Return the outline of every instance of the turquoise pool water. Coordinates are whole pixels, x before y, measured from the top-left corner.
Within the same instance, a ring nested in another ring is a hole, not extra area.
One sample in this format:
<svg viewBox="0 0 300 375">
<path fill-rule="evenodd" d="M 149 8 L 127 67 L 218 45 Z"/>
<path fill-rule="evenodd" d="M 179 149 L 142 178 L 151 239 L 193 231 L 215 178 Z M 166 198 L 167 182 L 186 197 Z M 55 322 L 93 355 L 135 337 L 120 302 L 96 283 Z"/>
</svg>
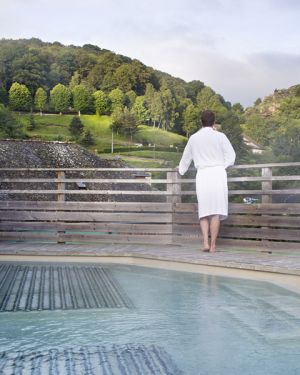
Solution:
<svg viewBox="0 0 300 375">
<path fill-rule="evenodd" d="M 45 351 L 54 348 L 60 350 L 71 348 L 122 345 L 130 344 L 135 345 L 156 346 L 165 349 L 184 375 L 220 375 L 224 374 L 237 375 L 284 375 L 300 374 L 300 296 L 269 283 L 222 277 L 121 265 L 103 265 L 109 268 L 133 304 L 132 308 L 93 309 L 19 312 L 0 312 L 0 352 L 37 351 Z"/>
</svg>

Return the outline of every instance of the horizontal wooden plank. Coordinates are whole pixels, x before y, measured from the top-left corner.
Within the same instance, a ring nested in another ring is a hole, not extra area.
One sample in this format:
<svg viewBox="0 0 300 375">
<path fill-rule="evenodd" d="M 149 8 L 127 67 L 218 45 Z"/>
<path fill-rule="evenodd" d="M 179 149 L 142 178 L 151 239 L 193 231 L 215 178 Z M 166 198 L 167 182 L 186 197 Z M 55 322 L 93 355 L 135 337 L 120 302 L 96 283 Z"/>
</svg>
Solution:
<svg viewBox="0 0 300 375">
<path fill-rule="evenodd" d="M 56 221 L 83 222 L 111 222 L 156 223 L 171 223 L 172 219 L 172 215 L 168 213 L 161 213 L 158 215 L 155 213 L 142 213 L 108 212 L 74 212 L 54 211 L 50 212 L 36 211 L 7 211 L 2 218 L 2 221 Z"/>
<path fill-rule="evenodd" d="M 184 212 L 188 213 L 193 212 L 197 212 L 198 208 L 198 204 L 196 203 L 175 203 L 174 205 L 174 209 L 176 213 Z"/>
<path fill-rule="evenodd" d="M 64 230 L 66 224 L 61 222 L 51 222 L 29 221 L 21 222 L 19 221 L 0 221 L 0 230 L 3 231 L 10 231 L 29 230 L 33 231 L 46 230 L 51 231 Z M 81 223 L 77 223 L 78 225 L 82 225 Z M 92 225 L 90 224 L 84 224 L 87 225 Z"/>
<path fill-rule="evenodd" d="M 93 178 L 95 179 L 81 177 L 79 178 L 61 178 L 63 179 L 55 178 L 5 178 L 1 179 L 1 182 L 10 183 L 74 183 L 78 182 L 91 183 L 106 183 L 113 184 L 117 183 L 128 184 L 137 184 L 135 183 L 144 184 L 158 184 L 156 183 L 163 184 L 173 184 L 175 181 L 168 179 L 152 179 L 138 178 L 132 179 L 121 178 L 117 179 Z"/>
<path fill-rule="evenodd" d="M 300 218 L 298 217 L 287 216 L 285 215 L 278 216 L 262 215 L 263 216 L 255 215 L 230 215 L 226 220 L 222 221 L 222 225 L 229 226 L 248 226 L 257 227 L 261 226 L 274 227 L 300 228 Z M 198 224 L 199 220 L 196 214 L 192 213 L 187 213 L 183 214 L 175 214 L 173 218 L 174 224 Z"/>
<path fill-rule="evenodd" d="M 229 214 L 237 213 L 266 214 L 272 214 L 293 215 L 300 214 L 300 203 L 280 203 L 258 204 L 250 204 L 229 203 Z M 176 203 L 174 207 L 177 213 L 184 212 L 189 213 L 193 212 L 197 212 L 198 207 L 197 203 Z"/>
<path fill-rule="evenodd" d="M 121 196 L 132 195 L 138 196 L 139 195 L 164 196 L 169 195 L 173 195 L 172 192 L 167 191 L 155 190 L 64 190 L 60 189 L 54 190 L 56 189 L 50 190 L 33 190 L 35 189 L 29 190 L 28 189 L 22 190 L 15 189 L 9 190 L 1 190 L 0 188 L 0 193 L 5 194 L 46 194 L 44 195 L 52 194 L 57 195 L 55 194 L 74 195 L 117 195 Z"/>
<path fill-rule="evenodd" d="M 80 171 L 111 172 L 119 171 L 120 172 L 126 172 L 130 171 L 135 172 L 135 171 L 142 172 L 173 172 L 177 170 L 173 168 L 129 168 L 125 167 L 127 168 L 0 168 L 0 171 L 33 171 L 31 172 L 38 171 L 36 172 L 43 171 L 48 171 L 65 172 Z"/>
<path fill-rule="evenodd" d="M 42 194 L 47 195 L 51 194 L 58 195 L 56 194 L 73 195 L 115 195 L 122 196 L 131 195 L 140 196 L 138 195 L 147 196 L 167 196 L 173 195 L 191 196 L 189 195 L 195 196 L 196 192 L 193 190 L 184 190 L 175 194 L 171 191 L 159 190 L 65 190 L 61 189 L 45 190 L 39 189 L 41 190 L 27 189 L 23 190 L 17 189 L 13 189 L 9 190 L 5 189 L 1 190 L 0 188 L 0 193 L 5 194 L 18 194 L 22 195 L 27 194 Z M 284 194 L 291 195 L 300 195 L 300 189 L 291 189 L 269 190 L 258 190 L 251 189 L 247 190 L 229 190 L 228 194 L 232 196 L 233 195 L 244 195 L 248 196 L 259 195 L 257 196 L 266 195 L 280 195 Z"/>
<path fill-rule="evenodd" d="M 135 183 L 144 184 L 180 184 L 195 183 L 195 179 L 183 178 L 179 178 L 175 180 L 167 179 L 138 178 L 117 178 L 113 179 L 103 178 L 88 178 L 81 177 L 77 178 L 5 178 L 1 179 L 1 182 L 6 183 L 36 183 L 34 184 L 43 183 L 74 183 L 78 182 L 91 183 L 106 183 L 113 184 L 117 183 L 128 184 L 137 184 Z M 300 181 L 300 175 L 291 175 L 289 176 L 276 176 L 256 177 L 250 176 L 228 177 L 228 182 L 252 182 L 275 181 Z"/>
<path fill-rule="evenodd" d="M 230 169 L 252 169 L 263 168 L 282 167 L 300 166 L 300 162 L 291 162 L 289 163 L 278 163 L 260 164 L 249 164 L 239 165 L 235 165 L 229 168 Z"/>
<path fill-rule="evenodd" d="M 13 189 L 15 190 L 0 190 L 0 193 L 5 194 L 20 194 L 22 195 L 27 194 L 31 194 L 58 195 L 58 194 L 65 195 L 118 195 L 122 196 L 129 195 L 171 195 L 171 193 L 164 191 L 151 191 L 153 190 L 145 191 L 137 190 L 132 191 L 120 190 L 64 190 L 60 189 L 54 190 L 56 189 L 50 190 L 19 190 Z"/>
<path fill-rule="evenodd" d="M 171 212 L 172 208 L 172 203 L 156 202 L 81 202 L 67 201 L 63 202 L 51 201 L 17 201 L 0 201 L 0 210 L 28 210 L 63 211 L 96 211 L 141 212 L 154 212 L 158 213 L 163 212 Z M 6 213 L 0 213 L 1 217 Z"/>
<path fill-rule="evenodd" d="M 228 191 L 228 195 L 246 195 L 251 196 L 255 195 L 259 196 L 264 195 L 280 195 L 284 194 L 291 195 L 300 195 L 300 189 L 287 189 L 269 190 L 271 189 L 265 190 L 259 190 L 249 189 L 247 190 L 230 190 Z M 190 190 L 182 190 L 179 195 L 196 195 L 196 191 Z"/>
<path fill-rule="evenodd" d="M 225 237 L 232 237 L 250 239 L 270 239 L 277 240 L 296 241 L 300 241 L 300 231 L 293 229 L 284 229 L 264 228 L 234 227 L 227 227 L 222 225 L 219 235 L 220 238 Z M 181 235 L 201 237 L 200 230 L 198 226 L 193 225 L 174 225 L 174 231 L 177 235 L 181 234 Z"/>
<path fill-rule="evenodd" d="M 300 215 L 300 203 L 279 203 L 257 204 L 245 204 L 229 203 L 229 214 L 237 213 L 241 213 L 264 214 L 272 214 L 293 215 Z"/>
<path fill-rule="evenodd" d="M 173 227 L 173 231 L 174 235 L 196 235 L 201 237 L 200 225 L 198 224 L 187 224 L 189 225 L 183 224 L 174 224 Z"/>
<path fill-rule="evenodd" d="M 48 240 L 56 242 L 58 238 L 58 234 L 55 232 L 48 231 L 36 233 L 28 232 L 20 232 L 0 231 L 0 240 Z"/>
<path fill-rule="evenodd" d="M 134 235 L 130 236 L 126 235 L 93 235 L 95 234 L 87 235 L 74 234 L 72 235 L 66 234 L 62 234 L 59 236 L 52 236 L 47 233 L 35 233 L 33 234 L 29 232 L 0 232 L 0 240 L 15 240 L 30 242 L 44 241 L 57 243 L 58 242 L 80 242 L 84 243 L 89 242 L 98 243 L 102 242 L 107 243 L 140 243 L 144 244 L 147 243 L 168 244 L 172 243 L 172 237 L 169 235 L 159 235 L 161 236 L 153 235 Z"/>
<path fill-rule="evenodd" d="M 174 168 L 129 168 L 124 168 L 0 168 L 0 171 L 145 171 L 154 172 L 159 171 L 170 172 L 174 172 L 178 170 Z M 253 169 L 262 168 L 283 167 L 300 166 L 300 162 L 290 162 L 286 163 L 279 163 L 257 164 L 253 164 L 235 165 L 230 167 L 229 169 Z M 189 168 L 192 170 L 195 168 Z"/>
<path fill-rule="evenodd" d="M 279 216 L 261 215 L 263 216 L 253 215 L 229 215 L 228 219 L 223 221 L 223 225 L 228 226 L 226 225 L 245 226 L 256 226 L 277 227 L 300 228 L 300 217 L 294 217 L 283 215 Z"/>
<path fill-rule="evenodd" d="M 199 219 L 196 212 L 192 213 L 179 213 L 181 214 L 175 213 L 173 216 L 173 223 L 176 224 L 184 224 L 184 223 L 188 224 L 193 224 L 199 222 Z"/>
<path fill-rule="evenodd" d="M 172 235 L 159 235 L 161 236 L 153 235 L 118 235 L 114 234 L 108 235 L 86 235 L 74 234 L 70 235 L 66 234 L 65 235 L 61 235 L 60 239 L 67 242 L 75 242 L 79 241 L 88 242 L 97 242 L 120 243 L 139 243 L 144 244 L 148 243 L 155 244 L 153 243 L 162 244 L 168 244 L 172 243 Z"/>
<path fill-rule="evenodd" d="M 239 177 L 228 177 L 228 182 L 249 182 L 262 181 L 260 182 L 267 181 L 298 181 L 300 180 L 300 176 L 298 175 L 291 175 L 289 176 L 284 176 L 256 177 L 251 176 L 247 177 L 243 176 Z"/>
<path fill-rule="evenodd" d="M 275 240 L 296 241 L 300 241 L 300 232 L 299 230 L 284 228 L 286 229 L 262 228 L 253 228 L 243 227 L 245 228 L 237 227 L 226 227 L 222 226 L 219 235 L 219 237 L 244 238 L 247 239 L 255 238 L 253 239 L 270 239 Z"/>
<path fill-rule="evenodd" d="M 122 223 L 75 223 L 53 222 L 16 222 L 0 222 L 0 230 L 5 231 L 18 231 L 22 230 L 33 231 L 45 230 L 54 231 L 65 231 L 88 232 L 109 232 L 132 233 L 144 233 L 163 234 L 172 232 L 172 224 L 144 224 L 136 223 L 132 224 Z"/>
</svg>

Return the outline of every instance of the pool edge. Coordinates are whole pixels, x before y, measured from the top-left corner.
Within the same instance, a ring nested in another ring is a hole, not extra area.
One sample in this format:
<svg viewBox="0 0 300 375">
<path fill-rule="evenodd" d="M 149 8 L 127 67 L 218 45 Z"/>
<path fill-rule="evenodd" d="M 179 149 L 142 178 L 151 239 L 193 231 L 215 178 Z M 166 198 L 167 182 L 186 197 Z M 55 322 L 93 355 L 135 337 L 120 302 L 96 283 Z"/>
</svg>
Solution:
<svg viewBox="0 0 300 375">
<path fill-rule="evenodd" d="M 181 260 L 167 259 L 163 259 L 154 257 L 131 254 L 119 256 L 115 255 L 94 255 L 90 256 L 78 255 L 28 255 L 10 254 L 4 255 L 0 254 L 0 261 L 9 262 L 15 261 L 36 262 L 58 262 L 87 263 L 119 264 L 132 265 L 145 267 L 178 271 L 198 273 L 211 275 L 245 279 L 269 282 L 293 292 L 300 294 L 300 275 L 296 273 L 288 272 L 289 270 L 274 269 L 269 266 L 237 264 L 233 263 L 229 264 L 224 264 L 208 262 L 190 262 Z"/>
</svg>

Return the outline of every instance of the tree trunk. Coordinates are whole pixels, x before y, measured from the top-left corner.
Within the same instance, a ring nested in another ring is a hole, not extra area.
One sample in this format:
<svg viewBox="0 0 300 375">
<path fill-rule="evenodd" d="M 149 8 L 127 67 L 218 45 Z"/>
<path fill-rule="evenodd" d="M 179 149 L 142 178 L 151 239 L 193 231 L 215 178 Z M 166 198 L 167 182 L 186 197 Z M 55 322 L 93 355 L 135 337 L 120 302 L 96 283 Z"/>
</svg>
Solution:
<svg viewBox="0 0 300 375">
<path fill-rule="evenodd" d="M 81 114 L 80 109 L 78 112 L 78 115 L 80 118 Z"/>
</svg>

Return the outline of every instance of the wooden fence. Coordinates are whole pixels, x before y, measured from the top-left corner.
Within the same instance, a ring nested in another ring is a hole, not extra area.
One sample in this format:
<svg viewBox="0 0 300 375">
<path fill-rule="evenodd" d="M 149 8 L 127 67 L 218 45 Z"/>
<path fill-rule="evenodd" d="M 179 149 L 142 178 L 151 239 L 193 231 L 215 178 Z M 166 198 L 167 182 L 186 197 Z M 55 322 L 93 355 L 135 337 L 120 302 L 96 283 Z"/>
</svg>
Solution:
<svg viewBox="0 0 300 375">
<path fill-rule="evenodd" d="M 198 243 L 200 238 L 195 191 L 195 172 L 191 172 L 187 177 L 180 177 L 176 170 L 167 168 L 143 169 L 74 168 L 64 169 L 42 168 L 0 168 L 0 239 L 7 241 L 45 241 L 62 243 L 71 242 L 104 242 L 115 243 L 120 242 L 170 244 Z M 229 218 L 222 223 L 219 244 L 253 247 L 256 246 L 275 249 L 291 249 L 300 250 L 300 162 L 279 164 L 239 165 L 233 167 L 228 171 L 229 191 Z"/>
</svg>

